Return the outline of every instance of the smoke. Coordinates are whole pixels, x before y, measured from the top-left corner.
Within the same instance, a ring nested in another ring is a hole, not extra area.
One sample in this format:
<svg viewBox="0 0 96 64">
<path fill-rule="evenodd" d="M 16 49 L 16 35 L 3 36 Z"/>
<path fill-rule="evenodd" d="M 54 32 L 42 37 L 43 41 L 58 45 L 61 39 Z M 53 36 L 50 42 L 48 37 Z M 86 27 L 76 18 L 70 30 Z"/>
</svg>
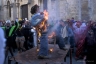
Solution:
<svg viewBox="0 0 96 64">
<path fill-rule="evenodd" d="M 54 17 L 54 14 L 49 13 L 49 17 L 48 21 L 47 21 L 49 25 L 48 29 L 48 33 L 49 35 L 53 33 L 54 32 L 56 32 L 54 31 L 59 29 L 57 29 L 60 23 L 58 22 L 61 21 L 57 19 L 59 18 Z M 50 19 L 50 17 L 51 17 L 51 18 Z"/>
<path fill-rule="evenodd" d="M 47 33 L 51 34 L 51 33 L 56 31 L 54 30 L 59 30 L 57 29 L 60 23 L 58 22 L 60 21 L 59 17 L 59 13 L 56 11 L 52 10 L 48 10 L 49 15 L 48 24 L 50 25 L 48 29 L 49 29 L 49 32 Z"/>
<path fill-rule="evenodd" d="M 48 30 L 48 33 L 49 35 L 53 33 L 54 32 L 56 31 L 54 30 L 58 30 L 58 27 L 60 23 L 59 24 L 59 20 L 55 20 L 57 21 L 50 21 L 52 22 L 48 21 L 49 25 Z"/>
<path fill-rule="evenodd" d="M 40 7 L 40 11 L 47 10 L 47 11 L 49 15 L 48 14 L 49 17 L 47 23 L 49 24 L 48 31 L 49 34 L 56 30 L 57 30 L 57 28 L 59 25 L 60 16 L 59 11 L 59 6 L 58 8 L 59 4 L 58 2 L 60 1 L 56 0 L 51 0 L 49 5 L 48 2 L 50 1 L 45 0 L 43 1 L 45 2 L 41 3 Z M 43 4 L 43 6 L 41 5 Z"/>
</svg>

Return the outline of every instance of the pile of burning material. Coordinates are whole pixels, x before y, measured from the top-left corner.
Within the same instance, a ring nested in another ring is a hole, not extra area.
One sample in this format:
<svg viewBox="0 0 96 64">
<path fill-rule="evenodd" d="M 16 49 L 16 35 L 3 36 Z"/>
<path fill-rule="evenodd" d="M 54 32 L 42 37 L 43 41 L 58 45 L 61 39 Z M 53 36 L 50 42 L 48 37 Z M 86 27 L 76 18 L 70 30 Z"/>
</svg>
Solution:
<svg viewBox="0 0 96 64">
<path fill-rule="evenodd" d="M 51 32 L 53 33 L 49 34 L 48 39 L 49 43 L 52 44 L 56 43 L 56 37 L 55 32 Z"/>
</svg>

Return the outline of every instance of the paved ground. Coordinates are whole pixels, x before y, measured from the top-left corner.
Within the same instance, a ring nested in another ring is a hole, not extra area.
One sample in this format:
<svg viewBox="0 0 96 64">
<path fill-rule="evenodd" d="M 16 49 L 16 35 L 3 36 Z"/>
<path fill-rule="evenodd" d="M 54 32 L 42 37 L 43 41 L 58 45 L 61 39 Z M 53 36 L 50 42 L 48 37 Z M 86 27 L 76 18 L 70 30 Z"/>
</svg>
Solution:
<svg viewBox="0 0 96 64">
<path fill-rule="evenodd" d="M 84 62 L 85 61 L 81 60 L 76 61 L 74 57 L 74 53 L 72 56 L 72 64 L 84 64 Z M 67 64 L 70 64 L 70 59 L 68 55 L 66 59 Z M 8 64 L 8 59 L 7 59 L 5 64 Z M 10 63 L 13 64 L 15 64 L 15 62 Z M 17 50 L 15 54 L 16 55 L 17 54 Z M 10 52 L 9 55 L 10 57 Z"/>
<path fill-rule="evenodd" d="M 85 64 L 84 61 L 85 60 L 77 60 L 76 62 L 75 58 L 75 54 L 73 54 L 72 57 L 72 64 Z M 71 58 L 67 57 L 66 62 L 69 64 L 70 64 L 70 59 Z"/>
</svg>

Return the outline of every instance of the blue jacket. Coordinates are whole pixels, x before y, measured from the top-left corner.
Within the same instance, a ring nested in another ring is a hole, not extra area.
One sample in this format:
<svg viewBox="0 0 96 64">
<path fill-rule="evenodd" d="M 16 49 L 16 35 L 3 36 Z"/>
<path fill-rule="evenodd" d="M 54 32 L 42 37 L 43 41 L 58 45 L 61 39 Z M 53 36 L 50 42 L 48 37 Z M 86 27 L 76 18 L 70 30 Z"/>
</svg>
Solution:
<svg viewBox="0 0 96 64">
<path fill-rule="evenodd" d="M 39 14 L 39 13 L 35 14 L 34 14 L 31 19 L 31 22 L 32 26 L 36 26 L 43 20 L 44 16 Z"/>
<path fill-rule="evenodd" d="M 59 24 L 55 30 L 56 36 L 61 36 L 61 29 L 64 28 L 60 25 Z"/>
</svg>

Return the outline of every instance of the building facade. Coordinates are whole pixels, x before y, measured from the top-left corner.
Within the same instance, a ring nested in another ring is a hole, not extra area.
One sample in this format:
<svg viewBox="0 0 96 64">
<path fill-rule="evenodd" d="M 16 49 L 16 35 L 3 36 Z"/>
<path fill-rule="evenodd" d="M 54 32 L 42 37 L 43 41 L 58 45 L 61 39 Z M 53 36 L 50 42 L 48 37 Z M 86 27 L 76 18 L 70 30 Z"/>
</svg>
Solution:
<svg viewBox="0 0 96 64">
<path fill-rule="evenodd" d="M 60 19 L 58 20 L 63 19 L 64 20 L 69 19 L 73 17 L 77 20 L 90 20 L 91 19 L 96 20 L 96 7 L 95 9 L 96 3 L 95 5 L 96 1 L 96 0 L 48 0 L 48 9 L 51 21 L 52 20 L 56 20 Z"/>
<path fill-rule="evenodd" d="M 21 18 L 24 19 L 26 18 L 30 20 L 32 15 L 31 15 L 30 11 L 31 7 L 35 4 L 38 4 L 40 6 L 40 10 L 43 11 L 44 9 L 48 9 L 47 10 L 49 13 L 49 21 L 54 21 L 62 19 L 65 20 L 69 18 L 72 18 L 73 17 L 77 20 L 87 20 L 91 19 L 96 20 L 96 7 L 95 9 L 96 5 L 96 0 L 0 0 L 1 1 L 0 4 L 0 19 L 9 20 L 7 19 L 13 20 L 17 18 Z"/>
</svg>

